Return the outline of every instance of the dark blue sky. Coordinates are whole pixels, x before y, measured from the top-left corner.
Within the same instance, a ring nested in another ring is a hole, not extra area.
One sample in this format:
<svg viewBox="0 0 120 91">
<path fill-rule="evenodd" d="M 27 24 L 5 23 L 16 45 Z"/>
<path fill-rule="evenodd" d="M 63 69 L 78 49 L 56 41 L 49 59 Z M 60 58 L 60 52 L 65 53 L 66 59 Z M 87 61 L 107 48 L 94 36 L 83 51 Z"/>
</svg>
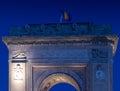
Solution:
<svg viewBox="0 0 120 91">
<path fill-rule="evenodd" d="M 71 15 L 72 21 L 73 23 L 78 22 L 91 22 L 101 24 L 101 23 L 110 24 L 112 25 L 113 33 L 119 35 L 120 35 L 120 1 L 118 0 L 0 0 L 0 39 L 2 35 L 3 36 L 7 35 L 8 32 L 10 27 L 13 26 L 22 26 L 26 24 L 31 24 L 31 23 L 35 24 L 48 23 L 59 23 L 59 21 L 61 14 L 60 10 L 64 10 L 70 13 Z M 8 63 L 7 58 L 8 60 L 8 54 L 6 46 L 3 44 L 1 38 L 0 40 L 0 91 L 8 91 Z M 120 81 L 120 55 L 119 57 L 120 51 L 120 45 L 119 43 L 118 48 L 116 54 L 114 57 L 114 91 L 120 91 L 120 85 L 119 87 Z"/>
</svg>

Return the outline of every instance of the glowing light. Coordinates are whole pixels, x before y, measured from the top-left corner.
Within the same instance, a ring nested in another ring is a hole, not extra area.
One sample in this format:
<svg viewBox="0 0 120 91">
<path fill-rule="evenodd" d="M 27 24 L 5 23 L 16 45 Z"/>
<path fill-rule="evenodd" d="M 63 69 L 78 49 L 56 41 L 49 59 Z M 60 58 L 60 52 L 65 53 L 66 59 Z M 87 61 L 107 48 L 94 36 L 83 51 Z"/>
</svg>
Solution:
<svg viewBox="0 0 120 91">
<path fill-rule="evenodd" d="M 21 68 L 20 64 L 17 64 L 17 67 L 15 68 L 14 77 L 15 80 L 22 80 L 23 78 L 22 68 Z"/>
</svg>

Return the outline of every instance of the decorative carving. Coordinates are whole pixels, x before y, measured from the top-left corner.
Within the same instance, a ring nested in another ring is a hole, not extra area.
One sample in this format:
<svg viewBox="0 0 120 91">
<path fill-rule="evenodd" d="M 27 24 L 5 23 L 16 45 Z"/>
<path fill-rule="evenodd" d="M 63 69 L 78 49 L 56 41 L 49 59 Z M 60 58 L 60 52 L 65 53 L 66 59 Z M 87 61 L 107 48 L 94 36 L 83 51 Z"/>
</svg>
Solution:
<svg viewBox="0 0 120 91">
<path fill-rule="evenodd" d="M 92 49 L 92 57 L 95 58 L 107 58 L 108 56 L 108 52 L 105 50 L 96 49 Z"/>
<path fill-rule="evenodd" d="M 108 34 L 112 33 L 111 28 L 111 26 L 107 24 L 100 24 L 102 25 L 95 24 L 97 25 L 93 25 L 94 33 L 96 34 L 100 34 L 105 35 L 103 34 Z M 99 31 L 99 32 L 98 33 L 98 31 Z"/>
<path fill-rule="evenodd" d="M 15 55 L 11 58 L 16 59 L 26 59 L 26 57 L 24 53 L 19 53 Z"/>
<path fill-rule="evenodd" d="M 19 65 L 18 63 L 14 69 L 14 80 L 23 80 L 23 69 L 20 64 Z"/>
<path fill-rule="evenodd" d="M 18 53 L 12 57 L 12 62 L 26 62 L 27 60 L 27 58 L 25 54 L 23 53 Z"/>
<path fill-rule="evenodd" d="M 104 80 L 105 78 L 105 74 L 101 65 L 99 63 L 96 68 L 97 69 L 96 72 L 96 79 L 100 80 Z"/>
<path fill-rule="evenodd" d="M 10 30 L 9 35 L 12 36 L 56 36 L 56 34 L 60 36 L 77 35 L 75 36 L 80 35 L 93 35 L 97 34 L 95 35 L 107 34 L 111 34 L 111 29 L 110 25 L 104 25 L 106 24 L 100 25 L 96 25 L 89 23 L 76 23 L 74 24 L 68 23 L 66 24 L 28 24 L 24 27 L 14 27 Z M 58 31 L 60 32 L 57 32 Z"/>
<path fill-rule="evenodd" d="M 17 45 L 20 44 L 22 45 L 27 44 L 33 44 L 37 45 L 35 44 L 44 45 L 89 45 L 87 44 L 92 45 L 107 45 L 114 44 L 114 42 L 109 40 L 103 41 L 105 42 L 101 41 L 93 40 L 87 39 L 89 40 L 85 39 L 87 40 L 63 40 L 59 41 L 61 40 L 57 41 L 48 40 L 50 41 L 46 40 L 48 41 L 35 41 L 37 40 L 29 41 L 11 41 L 7 43 L 10 44 Z"/>
</svg>

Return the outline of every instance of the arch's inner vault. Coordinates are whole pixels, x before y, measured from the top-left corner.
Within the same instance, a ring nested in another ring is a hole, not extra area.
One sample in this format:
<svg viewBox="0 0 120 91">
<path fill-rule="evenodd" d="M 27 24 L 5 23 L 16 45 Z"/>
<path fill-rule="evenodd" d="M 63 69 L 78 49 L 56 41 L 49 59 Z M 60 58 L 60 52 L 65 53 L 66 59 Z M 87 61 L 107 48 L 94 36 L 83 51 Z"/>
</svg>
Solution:
<svg viewBox="0 0 120 91">
<path fill-rule="evenodd" d="M 40 87 L 41 90 L 39 91 L 45 91 L 43 90 L 49 91 L 51 88 L 52 87 L 57 84 L 59 83 L 63 83 L 61 82 L 71 84 L 73 86 L 78 90 L 76 91 L 80 91 L 80 89 L 78 85 L 75 80 L 71 77 L 65 74 L 59 73 L 55 74 L 53 74 L 47 77 L 42 83 Z"/>
</svg>

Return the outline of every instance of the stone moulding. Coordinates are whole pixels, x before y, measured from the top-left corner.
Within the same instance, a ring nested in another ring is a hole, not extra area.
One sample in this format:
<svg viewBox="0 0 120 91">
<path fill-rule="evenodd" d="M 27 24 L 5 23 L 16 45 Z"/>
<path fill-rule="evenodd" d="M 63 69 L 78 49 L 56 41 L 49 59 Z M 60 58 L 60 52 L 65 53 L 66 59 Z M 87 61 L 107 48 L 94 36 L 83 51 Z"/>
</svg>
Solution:
<svg viewBox="0 0 120 91">
<path fill-rule="evenodd" d="M 85 46 L 90 45 L 88 46 L 93 45 L 107 45 L 105 46 L 109 45 L 113 47 L 113 55 L 115 52 L 117 47 L 118 41 L 118 36 L 114 35 L 107 35 L 109 36 L 104 37 L 106 36 L 88 36 L 72 37 L 73 36 L 67 37 L 3 37 L 3 41 L 7 44 L 5 45 L 12 45 L 10 44 L 15 45 L 42 45 L 40 46 L 44 45 L 42 46 L 48 45 L 46 46 L 55 45 L 79 45 L 77 46 L 82 45 L 87 45 Z"/>
<path fill-rule="evenodd" d="M 43 89 L 47 89 L 45 91 L 49 91 L 47 90 L 49 89 L 54 85 L 58 83 L 63 82 L 68 83 L 74 86 L 77 90 L 78 91 L 83 91 L 86 89 L 82 87 L 86 86 L 85 85 L 83 81 L 84 81 L 84 78 L 80 77 L 84 74 L 82 73 L 78 73 L 82 75 L 81 76 L 77 73 L 71 70 L 67 69 L 66 68 L 83 68 L 85 71 L 86 67 L 87 66 L 48 66 L 46 67 L 45 68 L 49 67 L 47 68 L 51 67 L 49 68 L 58 68 L 60 69 L 52 70 L 48 70 L 44 72 L 45 73 L 40 75 L 40 76 L 35 83 L 34 87 L 34 91 L 44 91 Z M 41 69 L 45 67 L 43 66 L 33 66 L 33 69 L 41 67 L 39 68 Z M 64 80 L 61 80 L 61 78 L 62 76 Z M 65 67 L 65 68 L 64 70 L 63 67 Z M 59 77 L 60 75 L 60 79 Z M 52 80 L 52 84 L 51 82 Z M 54 81 L 56 82 L 53 82 Z"/>
</svg>

